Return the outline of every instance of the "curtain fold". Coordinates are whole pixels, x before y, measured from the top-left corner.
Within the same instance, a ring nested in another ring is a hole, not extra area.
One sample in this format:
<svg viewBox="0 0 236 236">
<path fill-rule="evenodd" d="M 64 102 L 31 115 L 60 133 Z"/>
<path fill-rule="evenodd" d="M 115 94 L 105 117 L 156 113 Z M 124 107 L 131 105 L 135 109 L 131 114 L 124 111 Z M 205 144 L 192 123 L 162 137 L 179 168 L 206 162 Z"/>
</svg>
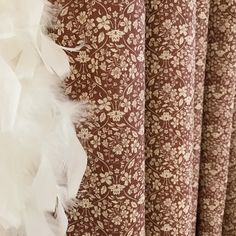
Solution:
<svg viewBox="0 0 236 236">
<path fill-rule="evenodd" d="M 236 29 L 236 0 L 84 0 L 57 0 L 53 2 L 60 7 L 60 18 L 50 36 L 65 47 L 75 47 L 82 39 L 86 45 L 78 52 L 69 52 L 72 74 L 65 83 L 65 94 L 76 100 L 90 100 L 96 107 L 93 117 L 79 128 L 78 137 L 86 149 L 89 157 L 89 165 L 78 197 L 68 211 L 70 224 L 67 235 L 100 236 L 116 235 L 123 236 L 194 236 L 236 236 L 236 161 L 235 150 L 236 144 L 235 123 Z"/>
<path fill-rule="evenodd" d="M 96 107 L 94 116 L 86 124 L 79 128 L 78 136 L 83 145 L 87 149 L 89 160 L 87 172 L 78 198 L 68 212 L 70 220 L 68 235 L 84 235 L 88 236 L 103 235 L 139 235 L 144 234 L 145 211 L 144 191 L 145 187 L 144 156 L 144 141 L 145 69 L 144 57 L 145 47 L 145 28 L 144 5 L 143 0 L 127 1 L 86 1 L 78 1 L 58 2 L 61 9 L 60 18 L 55 27 L 58 30 L 50 35 L 64 46 L 71 47 L 76 46 L 76 41 L 85 40 L 85 46 L 77 53 L 69 53 L 72 69 L 72 76 L 66 81 L 65 92 L 73 99 L 92 101 Z"/>
<path fill-rule="evenodd" d="M 226 197 L 227 184 L 229 163 L 230 155 L 230 147 L 232 131 L 233 116 L 235 89 L 235 63 L 236 55 L 235 50 L 236 40 L 234 31 L 236 16 L 235 1 L 229 1 L 225 3 L 224 1 L 211 1 L 210 6 L 208 44 L 206 70 L 206 77 L 205 82 L 203 122 L 202 128 L 204 132 L 202 134 L 202 148 L 201 163 L 199 183 L 199 206 L 198 211 L 199 219 L 198 230 L 200 235 L 229 235 L 226 229 L 222 231 Z M 236 232 L 234 229 L 233 236 Z"/>
<path fill-rule="evenodd" d="M 147 235 L 169 234 L 178 235 L 190 235 L 194 230 L 195 213 L 196 203 L 196 193 L 198 165 L 198 158 L 194 154 L 194 146 L 195 142 L 194 131 L 194 119 L 198 120 L 198 114 L 194 115 L 194 102 L 195 86 L 199 82 L 195 78 L 196 55 L 198 52 L 196 48 L 196 5 L 194 1 L 177 1 L 172 3 L 169 1 L 149 1 L 146 6 L 147 12 L 146 27 L 147 25 L 146 44 L 146 83 L 147 87 L 146 108 L 146 146 L 146 202 L 148 203 L 146 209 L 146 231 Z"/>
</svg>

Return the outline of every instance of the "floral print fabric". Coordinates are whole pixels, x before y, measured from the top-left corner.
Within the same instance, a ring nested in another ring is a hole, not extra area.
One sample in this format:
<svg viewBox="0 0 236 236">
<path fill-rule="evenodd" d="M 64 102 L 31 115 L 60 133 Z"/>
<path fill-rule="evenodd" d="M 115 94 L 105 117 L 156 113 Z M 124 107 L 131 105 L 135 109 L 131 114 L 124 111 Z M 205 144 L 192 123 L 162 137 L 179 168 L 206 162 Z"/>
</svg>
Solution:
<svg viewBox="0 0 236 236">
<path fill-rule="evenodd" d="M 64 46 L 75 47 L 78 41 L 85 40 L 85 46 L 77 53 L 69 53 L 72 70 L 72 75 L 66 82 L 65 92 L 73 99 L 92 101 L 96 107 L 94 117 L 79 129 L 78 136 L 83 145 L 87 150 L 89 161 L 86 175 L 78 198 L 68 212 L 70 220 L 68 235 L 92 236 L 125 235 L 144 235 L 145 202 L 144 195 L 145 182 L 144 167 L 144 108 L 145 102 L 144 77 L 145 28 L 144 5 L 141 0 L 134 1 L 130 0 L 108 1 L 74 0 L 72 1 L 60 1 L 56 2 L 61 7 L 60 18 L 55 26 L 56 31 L 50 35 Z"/>
<path fill-rule="evenodd" d="M 78 197 L 68 211 L 70 222 L 67 235 L 74 236 L 187 236 L 236 236 L 236 208 L 235 105 L 236 43 L 236 2 L 232 0 L 111 0 L 58 0 L 53 2 L 60 7 L 59 18 L 50 36 L 65 47 L 76 47 L 81 40 L 86 44 L 79 52 L 69 52 L 72 74 L 66 81 L 65 94 L 76 100 L 90 100 L 95 106 L 94 116 L 84 124 L 80 124 L 78 135 L 89 156 L 89 164 Z"/>
</svg>

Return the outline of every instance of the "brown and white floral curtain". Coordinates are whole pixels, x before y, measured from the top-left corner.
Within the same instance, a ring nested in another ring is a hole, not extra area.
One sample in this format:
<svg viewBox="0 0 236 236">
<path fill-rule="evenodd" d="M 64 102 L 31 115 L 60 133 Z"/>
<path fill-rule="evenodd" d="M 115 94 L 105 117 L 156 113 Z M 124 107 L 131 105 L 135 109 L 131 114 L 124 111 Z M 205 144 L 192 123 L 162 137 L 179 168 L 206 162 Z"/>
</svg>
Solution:
<svg viewBox="0 0 236 236">
<path fill-rule="evenodd" d="M 194 236 L 236 236 L 236 128 L 235 98 L 236 64 L 236 0 L 230 0 L 56 0 L 55 4 L 60 6 L 60 17 L 51 36 L 63 46 L 72 47 L 76 46 L 78 41 L 84 40 L 85 46 L 78 52 L 69 52 L 72 74 L 66 81 L 65 94 L 76 100 L 90 100 L 96 107 L 94 116 L 79 128 L 78 136 L 86 149 L 89 157 L 89 162 L 86 174 L 77 199 L 68 211 L 70 221 L 68 231 L 68 236 Z"/>
</svg>

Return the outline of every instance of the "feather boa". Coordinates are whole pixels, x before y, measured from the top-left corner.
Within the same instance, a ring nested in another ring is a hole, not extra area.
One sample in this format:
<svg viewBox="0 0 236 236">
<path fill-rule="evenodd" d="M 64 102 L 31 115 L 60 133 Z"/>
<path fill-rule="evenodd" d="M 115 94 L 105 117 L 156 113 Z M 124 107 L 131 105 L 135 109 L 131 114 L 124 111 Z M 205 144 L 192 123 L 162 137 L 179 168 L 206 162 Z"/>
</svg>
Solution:
<svg viewBox="0 0 236 236">
<path fill-rule="evenodd" d="M 60 46 L 53 42 L 44 32 L 53 18 L 54 8 L 48 3 L 42 0 L 0 0 L 0 187 L 1 191 L 0 198 L 0 236 L 65 236 L 67 227 L 67 220 L 64 209 L 68 201 L 76 196 L 78 189 L 86 167 L 87 158 L 85 152 L 77 138 L 73 124 L 82 114 L 81 105 L 70 101 L 63 97 L 59 88 L 59 84 L 69 72 L 69 64 L 67 56 Z"/>
</svg>

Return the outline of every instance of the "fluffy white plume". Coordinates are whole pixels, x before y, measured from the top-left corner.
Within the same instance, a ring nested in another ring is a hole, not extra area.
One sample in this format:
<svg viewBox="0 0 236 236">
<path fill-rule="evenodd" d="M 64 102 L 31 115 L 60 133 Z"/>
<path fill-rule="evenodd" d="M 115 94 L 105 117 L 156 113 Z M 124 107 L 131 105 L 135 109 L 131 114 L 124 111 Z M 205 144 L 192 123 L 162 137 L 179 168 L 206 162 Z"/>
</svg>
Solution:
<svg viewBox="0 0 236 236">
<path fill-rule="evenodd" d="M 83 117 L 83 110 L 80 104 L 70 101 L 61 95 L 59 83 L 69 72 L 69 63 L 65 52 L 45 34 L 45 29 L 51 22 L 57 10 L 48 3 L 42 0 L 0 0 L 0 187 L 1 191 L 0 198 L 0 236 L 64 236 L 67 228 L 67 219 L 64 211 L 67 201 L 75 197 L 85 170 L 87 161 L 86 153 L 77 138 L 73 123 L 76 118 Z"/>
</svg>

